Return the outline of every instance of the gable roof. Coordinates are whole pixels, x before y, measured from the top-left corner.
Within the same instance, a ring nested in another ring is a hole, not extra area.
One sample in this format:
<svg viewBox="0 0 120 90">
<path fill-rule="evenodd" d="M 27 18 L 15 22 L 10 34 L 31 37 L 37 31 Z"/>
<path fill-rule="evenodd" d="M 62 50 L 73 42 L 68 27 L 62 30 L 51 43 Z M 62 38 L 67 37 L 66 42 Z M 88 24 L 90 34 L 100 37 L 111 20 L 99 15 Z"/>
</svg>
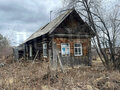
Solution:
<svg viewBox="0 0 120 90">
<path fill-rule="evenodd" d="M 49 23 L 42 27 L 37 31 L 30 36 L 24 43 L 28 42 L 28 41 L 36 38 L 48 33 L 53 31 L 58 25 L 60 25 L 61 22 L 73 11 L 74 11 L 74 9 L 70 9 L 66 11 L 62 14 Z"/>
</svg>

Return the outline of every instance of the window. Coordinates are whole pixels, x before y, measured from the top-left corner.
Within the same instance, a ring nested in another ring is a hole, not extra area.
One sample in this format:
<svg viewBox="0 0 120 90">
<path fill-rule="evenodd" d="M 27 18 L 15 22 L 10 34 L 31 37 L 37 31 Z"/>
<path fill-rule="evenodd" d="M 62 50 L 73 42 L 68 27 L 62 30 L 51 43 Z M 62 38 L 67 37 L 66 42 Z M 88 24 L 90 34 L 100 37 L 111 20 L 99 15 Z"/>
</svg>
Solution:
<svg viewBox="0 0 120 90">
<path fill-rule="evenodd" d="M 61 46 L 61 52 L 62 56 L 70 56 L 70 45 L 67 43 L 62 43 Z"/>
<path fill-rule="evenodd" d="M 47 43 L 44 43 L 43 46 L 43 57 L 47 57 Z"/>
<path fill-rule="evenodd" d="M 75 45 L 74 43 L 74 55 L 77 56 L 82 56 L 82 44 L 80 44 L 76 43 Z"/>
</svg>

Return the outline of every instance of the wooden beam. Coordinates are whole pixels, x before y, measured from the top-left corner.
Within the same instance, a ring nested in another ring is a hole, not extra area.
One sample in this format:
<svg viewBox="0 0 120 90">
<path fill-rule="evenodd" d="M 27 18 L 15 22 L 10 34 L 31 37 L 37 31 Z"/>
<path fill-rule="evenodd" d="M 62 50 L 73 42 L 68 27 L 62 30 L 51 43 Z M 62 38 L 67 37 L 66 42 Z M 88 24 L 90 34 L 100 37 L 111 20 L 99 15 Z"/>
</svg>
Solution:
<svg viewBox="0 0 120 90">
<path fill-rule="evenodd" d="M 33 63 L 35 61 L 38 55 L 39 51 L 38 49 L 34 59 L 33 58 Z"/>
<path fill-rule="evenodd" d="M 52 37 L 71 37 L 84 38 L 91 38 L 93 36 L 87 35 L 79 35 L 67 34 L 57 34 L 53 35 L 49 35 Z"/>
<path fill-rule="evenodd" d="M 56 48 L 56 51 L 58 55 L 58 59 L 60 66 L 62 72 L 64 72 L 63 66 L 61 60 L 60 55 L 58 50 Z"/>
</svg>

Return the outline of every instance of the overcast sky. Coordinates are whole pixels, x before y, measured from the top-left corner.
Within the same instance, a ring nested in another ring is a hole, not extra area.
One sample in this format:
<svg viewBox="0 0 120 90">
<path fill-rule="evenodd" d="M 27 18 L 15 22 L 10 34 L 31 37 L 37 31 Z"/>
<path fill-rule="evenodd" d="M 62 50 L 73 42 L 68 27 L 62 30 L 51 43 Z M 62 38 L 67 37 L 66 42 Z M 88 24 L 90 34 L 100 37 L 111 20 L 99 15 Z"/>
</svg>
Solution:
<svg viewBox="0 0 120 90">
<path fill-rule="evenodd" d="M 43 25 L 49 22 L 50 20 L 50 14 L 49 14 L 51 10 L 55 10 L 59 8 L 61 8 L 62 5 L 60 0 L 0 0 L 0 33 L 1 33 L 6 36 L 11 40 L 13 46 L 14 45 L 19 45 L 17 44 L 21 43 L 27 38 L 34 32 L 40 28 Z"/>
<path fill-rule="evenodd" d="M 0 33 L 1 33 L 11 40 L 12 44 L 13 45 L 17 45 L 21 43 L 33 33 L 37 30 L 42 26 L 50 21 L 50 11 L 52 10 L 54 11 L 60 8 L 62 8 L 62 0 L 0 0 Z M 114 3 L 117 1 L 115 0 L 106 0 L 106 2 L 108 6 L 110 5 L 111 7 L 111 3 Z M 108 3 L 109 1 L 110 3 Z"/>
</svg>

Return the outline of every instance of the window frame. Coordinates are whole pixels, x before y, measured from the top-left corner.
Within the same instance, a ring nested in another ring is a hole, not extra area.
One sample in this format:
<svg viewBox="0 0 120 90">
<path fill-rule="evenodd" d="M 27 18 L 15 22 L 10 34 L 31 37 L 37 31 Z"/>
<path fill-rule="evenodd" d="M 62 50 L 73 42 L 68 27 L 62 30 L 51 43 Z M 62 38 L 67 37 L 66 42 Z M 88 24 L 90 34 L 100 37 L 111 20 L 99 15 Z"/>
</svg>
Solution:
<svg viewBox="0 0 120 90">
<path fill-rule="evenodd" d="M 74 56 L 82 56 L 83 54 L 82 48 L 82 44 L 80 43 L 74 43 Z M 76 54 L 75 51 L 76 48 L 78 49 L 79 48 L 81 49 L 81 54 Z M 80 46 L 81 47 L 75 47 L 75 44 L 80 44 Z"/>
<path fill-rule="evenodd" d="M 47 48 L 47 43 L 43 43 L 43 57 L 47 58 L 48 56 L 47 50 L 48 46 Z M 45 51 L 46 49 L 46 56 L 45 54 L 44 50 Z M 44 48 L 44 45 L 46 45 L 46 48 Z"/>
<path fill-rule="evenodd" d="M 61 56 L 64 57 L 69 57 L 70 55 L 70 44 L 68 43 L 61 43 Z M 62 45 L 66 45 L 64 44 L 68 44 L 69 48 L 69 54 L 67 55 L 63 55 L 62 52 Z"/>
</svg>

